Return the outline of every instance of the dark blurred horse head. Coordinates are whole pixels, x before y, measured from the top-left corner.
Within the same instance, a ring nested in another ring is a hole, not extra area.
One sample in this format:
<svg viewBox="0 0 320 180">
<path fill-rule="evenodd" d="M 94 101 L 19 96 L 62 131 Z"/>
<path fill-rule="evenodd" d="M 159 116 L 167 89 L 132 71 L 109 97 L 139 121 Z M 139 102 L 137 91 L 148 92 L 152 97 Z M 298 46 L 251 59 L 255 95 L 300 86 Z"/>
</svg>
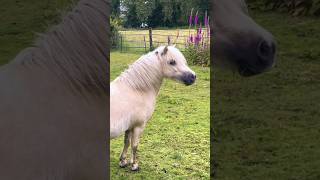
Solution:
<svg viewBox="0 0 320 180">
<path fill-rule="evenodd" d="M 213 36 L 213 64 L 225 67 L 234 71 L 238 71 L 241 76 L 253 76 L 264 72 L 270 69 L 274 65 L 275 61 L 276 46 L 274 38 L 269 32 L 257 24 L 249 15 L 247 6 L 244 0 L 213 0 L 211 6 L 213 20 L 211 25 Z"/>
</svg>

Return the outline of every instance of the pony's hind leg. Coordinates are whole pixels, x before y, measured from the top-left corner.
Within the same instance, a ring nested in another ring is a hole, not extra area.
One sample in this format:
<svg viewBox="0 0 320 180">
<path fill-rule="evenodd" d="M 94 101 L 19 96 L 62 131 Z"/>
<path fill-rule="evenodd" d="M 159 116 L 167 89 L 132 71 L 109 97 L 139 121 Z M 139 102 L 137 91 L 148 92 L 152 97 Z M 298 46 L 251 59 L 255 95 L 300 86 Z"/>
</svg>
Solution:
<svg viewBox="0 0 320 180">
<path fill-rule="evenodd" d="M 131 134 L 131 130 L 127 130 L 126 132 L 125 130 L 124 143 L 124 147 L 122 152 L 120 158 L 119 166 L 122 168 L 127 166 L 128 164 L 126 157 L 127 157 L 127 152 L 130 145 Z"/>
<path fill-rule="evenodd" d="M 136 171 L 139 170 L 138 160 L 137 157 L 137 151 L 140 137 L 143 131 L 144 127 L 136 127 L 132 130 L 131 145 L 132 150 L 131 161 L 131 169 L 132 171 Z"/>
</svg>

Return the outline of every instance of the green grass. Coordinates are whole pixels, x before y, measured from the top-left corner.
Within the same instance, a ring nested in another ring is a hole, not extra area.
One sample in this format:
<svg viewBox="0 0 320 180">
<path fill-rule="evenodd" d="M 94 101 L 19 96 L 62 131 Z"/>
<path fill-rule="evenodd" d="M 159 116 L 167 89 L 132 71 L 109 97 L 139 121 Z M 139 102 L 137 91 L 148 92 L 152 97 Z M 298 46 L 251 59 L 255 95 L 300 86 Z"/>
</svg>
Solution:
<svg viewBox="0 0 320 180">
<path fill-rule="evenodd" d="M 4 64 L 13 59 L 19 51 L 33 44 L 37 32 L 44 32 L 49 26 L 49 25 L 57 23 L 60 16 L 61 9 L 65 9 L 66 7 L 70 5 L 72 0 L 43 1 L 37 0 L 0 0 L 0 65 Z"/>
<path fill-rule="evenodd" d="M 256 21 L 274 34 L 278 42 L 278 54 L 276 67 L 271 71 L 265 74 L 250 78 L 242 78 L 237 75 L 217 69 L 213 73 L 213 91 L 214 97 L 212 125 L 215 129 L 213 147 L 216 175 L 214 179 L 223 180 L 241 179 L 246 180 L 264 180 L 277 179 L 281 180 L 320 179 L 320 143 L 319 139 L 320 135 L 320 43 L 320 20 L 313 18 L 294 18 L 282 14 L 266 13 L 253 14 Z"/>
<path fill-rule="evenodd" d="M 195 85 L 187 87 L 181 84 L 168 80 L 165 81 L 162 87 L 158 98 L 156 110 L 152 118 L 148 123 L 140 142 L 138 153 L 141 171 L 137 172 L 131 172 L 129 167 L 123 169 L 118 167 L 119 158 L 123 145 L 123 136 L 117 139 L 111 141 L 110 166 L 111 164 L 111 179 L 192 179 L 209 179 L 210 140 L 209 123 L 209 107 L 210 101 L 209 96 L 210 78 L 210 73 L 209 68 L 193 67 L 192 68 L 197 74 L 198 79 Z M 111 80 L 116 77 L 130 64 L 139 58 L 142 54 L 136 54 L 113 52 L 111 54 Z"/>
</svg>

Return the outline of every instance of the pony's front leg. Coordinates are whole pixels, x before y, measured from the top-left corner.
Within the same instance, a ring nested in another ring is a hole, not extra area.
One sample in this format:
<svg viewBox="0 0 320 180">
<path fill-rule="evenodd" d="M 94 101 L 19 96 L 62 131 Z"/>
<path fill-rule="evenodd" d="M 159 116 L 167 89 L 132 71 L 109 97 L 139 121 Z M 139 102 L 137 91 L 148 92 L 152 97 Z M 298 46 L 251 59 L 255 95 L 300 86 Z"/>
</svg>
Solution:
<svg viewBox="0 0 320 180">
<path fill-rule="evenodd" d="M 125 130 L 124 143 L 124 147 L 122 152 L 120 158 L 119 166 L 122 168 L 126 167 L 128 164 L 126 157 L 127 157 L 127 151 L 129 147 L 130 143 L 131 135 L 131 130 L 127 130 L 126 132 Z"/>
<path fill-rule="evenodd" d="M 131 147 L 132 151 L 131 160 L 131 169 L 132 171 L 136 171 L 139 170 L 138 160 L 137 155 L 137 151 L 140 138 L 141 135 L 144 129 L 144 126 L 140 127 L 135 127 L 132 131 Z"/>
</svg>

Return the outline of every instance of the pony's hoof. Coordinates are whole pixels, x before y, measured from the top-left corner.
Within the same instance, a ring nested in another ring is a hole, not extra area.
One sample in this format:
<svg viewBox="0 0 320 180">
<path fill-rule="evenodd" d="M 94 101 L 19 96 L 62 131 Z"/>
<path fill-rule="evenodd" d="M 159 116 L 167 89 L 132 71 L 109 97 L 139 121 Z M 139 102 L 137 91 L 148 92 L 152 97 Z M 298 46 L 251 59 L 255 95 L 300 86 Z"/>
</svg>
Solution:
<svg viewBox="0 0 320 180">
<path fill-rule="evenodd" d="M 127 167 L 128 163 L 127 160 L 123 159 L 125 160 L 121 160 L 119 163 L 119 165 L 122 169 L 123 168 Z"/>
<path fill-rule="evenodd" d="M 139 168 L 138 164 L 132 164 L 131 170 L 134 171 L 139 171 Z"/>
</svg>

